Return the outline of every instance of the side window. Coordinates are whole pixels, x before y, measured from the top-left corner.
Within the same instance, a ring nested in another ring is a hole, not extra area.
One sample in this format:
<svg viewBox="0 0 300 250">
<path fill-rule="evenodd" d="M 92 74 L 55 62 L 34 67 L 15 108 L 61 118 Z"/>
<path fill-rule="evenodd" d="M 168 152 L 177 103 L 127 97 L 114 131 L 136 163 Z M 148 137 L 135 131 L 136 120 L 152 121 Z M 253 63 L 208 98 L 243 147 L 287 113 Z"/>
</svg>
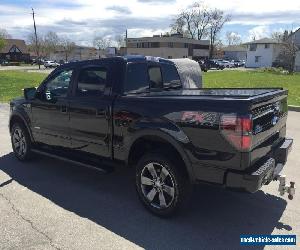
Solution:
<svg viewBox="0 0 300 250">
<path fill-rule="evenodd" d="M 90 67 L 81 70 L 78 77 L 78 83 L 76 93 L 77 96 L 98 96 L 103 94 L 106 84 L 107 75 L 107 71 L 105 68 L 101 67 Z"/>
<path fill-rule="evenodd" d="M 50 80 L 46 83 L 45 88 L 45 96 L 46 100 L 50 100 L 54 98 L 55 97 L 66 97 L 68 92 L 68 89 L 70 84 L 73 71 L 74 70 L 65 70 L 60 72 L 56 75 Z"/>
<path fill-rule="evenodd" d="M 124 92 L 129 92 L 144 91 L 150 88 L 149 87 L 147 72 L 147 64 L 143 63 L 132 63 L 127 65 L 126 81 L 124 87 Z"/>
<path fill-rule="evenodd" d="M 175 66 L 170 64 L 161 64 L 163 79 L 164 88 L 165 87 L 177 87 L 182 86 L 181 83 L 179 76 L 179 75 Z"/>
<path fill-rule="evenodd" d="M 162 88 L 162 78 L 161 71 L 160 67 L 154 66 L 150 66 L 148 69 L 149 78 L 150 82 L 150 88 Z"/>
</svg>

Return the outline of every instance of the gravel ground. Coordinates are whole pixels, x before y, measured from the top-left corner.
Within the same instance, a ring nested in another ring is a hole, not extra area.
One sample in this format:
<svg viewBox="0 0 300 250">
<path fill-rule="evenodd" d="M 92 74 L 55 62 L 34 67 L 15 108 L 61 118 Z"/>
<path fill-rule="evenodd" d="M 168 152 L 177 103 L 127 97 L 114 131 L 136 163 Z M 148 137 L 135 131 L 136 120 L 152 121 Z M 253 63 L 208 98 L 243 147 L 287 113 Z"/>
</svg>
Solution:
<svg viewBox="0 0 300 250">
<path fill-rule="evenodd" d="M 119 169 L 108 175 L 59 161 L 41 157 L 27 163 L 21 163 L 16 160 L 12 153 L 7 126 L 8 118 L 8 105 L 0 104 L 0 249 L 136 249 L 140 248 L 155 249 L 242 249 L 239 245 L 239 235 L 248 233 L 259 234 L 295 234 L 299 236 L 300 230 L 300 200 L 297 192 L 294 200 L 290 201 L 286 197 L 279 197 L 277 190 L 277 182 L 272 183 L 254 194 L 237 193 L 209 186 L 200 185 L 195 188 L 192 200 L 186 210 L 177 217 L 169 219 L 161 219 L 151 215 L 142 207 L 135 193 L 133 172 L 125 169 Z M 300 122 L 300 113 L 290 112 L 288 122 L 288 135 L 295 139 L 294 146 L 284 171 L 290 179 L 300 183 Z M 264 247 L 255 247 L 256 250 Z"/>
</svg>

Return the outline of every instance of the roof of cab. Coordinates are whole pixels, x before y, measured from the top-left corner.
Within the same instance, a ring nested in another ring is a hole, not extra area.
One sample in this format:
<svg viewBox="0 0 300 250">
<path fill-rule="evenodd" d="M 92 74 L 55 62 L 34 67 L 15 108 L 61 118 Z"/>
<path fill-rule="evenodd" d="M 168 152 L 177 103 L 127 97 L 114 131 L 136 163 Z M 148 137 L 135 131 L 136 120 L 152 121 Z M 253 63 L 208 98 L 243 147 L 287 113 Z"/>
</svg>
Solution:
<svg viewBox="0 0 300 250">
<path fill-rule="evenodd" d="M 72 62 L 65 64 L 66 66 L 81 65 L 89 64 L 94 63 L 96 64 L 102 62 L 108 62 L 106 63 L 115 62 L 122 62 L 126 63 L 133 62 L 142 62 L 151 61 L 155 62 L 164 63 L 174 64 L 173 62 L 167 59 L 162 58 L 158 57 L 149 56 L 137 55 L 129 55 L 125 56 L 118 56 L 107 58 L 96 59 L 90 60 L 86 60 L 74 62 Z"/>
</svg>

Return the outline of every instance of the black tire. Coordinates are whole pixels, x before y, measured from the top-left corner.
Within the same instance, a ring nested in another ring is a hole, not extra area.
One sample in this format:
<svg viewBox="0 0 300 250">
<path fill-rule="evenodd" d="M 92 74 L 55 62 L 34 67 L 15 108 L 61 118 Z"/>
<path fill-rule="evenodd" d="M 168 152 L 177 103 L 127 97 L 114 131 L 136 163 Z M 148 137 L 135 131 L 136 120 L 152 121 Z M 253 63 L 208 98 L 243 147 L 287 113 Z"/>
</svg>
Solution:
<svg viewBox="0 0 300 250">
<path fill-rule="evenodd" d="M 31 147 L 32 149 L 32 143 L 29 135 L 27 130 L 22 123 L 16 123 L 12 125 L 11 134 L 11 140 L 13 151 L 15 155 L 20 161 L 24 161 L 29 160 L 32 156 Z"/>
<path fill-rule="evenodd" d="M 139 197 L 144 206 L 151 212 L 156 215 L 162 217 L 168 217 L 175 214 L 177 212 L 186 205 L 191 189 L 191 185 L 185 173 L 170 160 L 171 158 L 158 153 L 148 153 L 139 160 L 136 170 L 136 189 Z M 156 181 L 149 169 L 148 169 L 151 163 L 156 170 L 157 178 Z M 148 183 L 150 179 L 152 184 Z M 168 175 L 165 174 L 167 169 Z M 164 199 L 160 199 L 163 195 Z M 144 182 L 142 184 L 142 177 Z"/>
</svg>

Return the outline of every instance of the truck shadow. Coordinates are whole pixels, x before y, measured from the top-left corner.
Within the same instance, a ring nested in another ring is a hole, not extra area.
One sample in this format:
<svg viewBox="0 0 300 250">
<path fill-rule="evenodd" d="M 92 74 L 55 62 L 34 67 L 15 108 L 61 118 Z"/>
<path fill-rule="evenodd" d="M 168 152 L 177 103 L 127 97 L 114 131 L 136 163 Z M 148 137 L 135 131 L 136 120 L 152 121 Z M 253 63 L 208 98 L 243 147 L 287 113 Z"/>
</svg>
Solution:
<svg viewBox="0 0 300 250">
<path fill-rule="evenodd" d="M 157 218 L 146 211 L 137 199 L 134 186 L 134 175 L 133 170 L 119 169 L 109 175 L 104 175 L 96 171 L 76 166 L 48 158 L 40 157 L 28 163 L 22 163 L 16 160 L 12 153 L 0 157 L 0 169 L 10 176 L 13 180 L 33 191 L 50 200 L 59 206 L 80 216 L 85 217 L 130 241 L 146 249 L 239 249 L 239 234 L 271 234 L 275 227 L 287 230 L 293 229 L 288 225 L 283 225 L 279 221 L 287 204 L 285 200 L 275 196 L 260 191 L 255 194 L 235 193 L 222 189 L 209 186 L 201 185 L 195 187 L 189 206 L 179 216 L 169 219 Z M 7 181 L 7 186 L 12 181 Z"/>
</svg>

